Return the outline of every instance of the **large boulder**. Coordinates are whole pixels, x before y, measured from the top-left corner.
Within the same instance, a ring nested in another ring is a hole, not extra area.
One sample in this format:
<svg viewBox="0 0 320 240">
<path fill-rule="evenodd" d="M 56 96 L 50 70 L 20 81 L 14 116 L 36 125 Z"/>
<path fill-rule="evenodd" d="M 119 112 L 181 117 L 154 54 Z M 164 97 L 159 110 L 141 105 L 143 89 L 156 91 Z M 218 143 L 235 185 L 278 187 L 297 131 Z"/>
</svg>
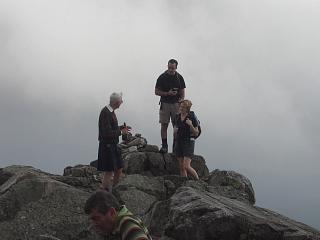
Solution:
<svg viewBox="0 0 320 240">
<path fill-rule="evenodd" d="M 236 172 L 232 171 L 221 171 L 217 169 L 210 173 L 206 180 L 209 186 L 209 191 L 220 194 L 220 195 L 225 196 L 229 198 L 236 199 L 249 202 L 249 203 L 254 204 L 255 202 L 255 197 L 254 190 L 250 181 L 248 178 Z"/>
<path fill-rule="evenodd" d="M 139 135 L 131 136 L 129 143 L 123 142 L 117 145 L 121 150 L 124 163 L 124 173 L 129 174 L 140 174 L 150 176 L 179 175 L 179 170 L 178 161 L 174 154 L 163 154 L 159 153 L 158 147 L 154 145 L 150 145 L 146 144 L 146 140 Z M 73 167 L 67 167 L 64 171 L 64 176 L 81 177 L 88 177 L 88 175 L 99 175 L 92 169 L 96 169 L 97 165 L 97 160 L 90 162 L 91 167 L 80 165 Z M 201 156 L 195 155 L 192 158 L 191 165 L 197 172 L 200 178 L 204 178 L 209 175 L 209 171 L 206 165 L 205 159 Z M 98 176 L 93 178 L 98 179 Z"/>
<path fill-rule="evenodd" d="M 173 174 L 174 175 L 179 174 L 179 168 L 178 161 L 174 155 L 172 154 L 163 154 L 152 152 L 148 152 L 146 153 L 148 158 L 147 163 L 147 170 L 151 172 L 154 176 L 160 176 Z M 203 178 L 208 176 L 209 175 L 209 171 L 206 165 L 204 158 L 200 156 L 196 155 L 195 154 L 192 158 L 191 165 L 197 172 L 200 178 Z"/>
<path fill-rule="evenodd" d="M 197 172 L 197 173 L 201 179 L 202 178 L 207 177 L 209 175 L 209 171 L 207 167 L 205 159 L 201 156 L 197 155 L 193 155 L 191 159 L 192 159 L 191 164 L 191 165 Z"/>
<path fill-rule="evenodd" d="M 130 154 L 129 154 L 124 157 L 124 172 L 127 174 L 141 174 L 146 170 L 147 160 L 147 156 L 145 153 L 141 152 L 135 152 Z"/>
<path fill-rule="evenodd" d="M 87 191 L 93 191 L 99 187 L 101 182 L 101 172 L 97 171 L 98 170 L 94 167 L 86 165 L 77 165 L 73 167 L 69 166 L 64 169 L 63 176 L 55 175 L 51 176 L 51 178 L 56 180 L 67 184 L 81 189 Z"/>
<path fill-rule="evenodd" d="M 89 193 L 52 179 L 50 175 L 30 167 L 11 166 L 1 170 L 0 175 L 1 182 L 0 191 L 0 231 L 1 239 L 9 240 L 26 239 L 52 239 L 56 238 L 61 239 L 100 239 L 93 235 L 87 231 L 88 224 L 87 217 L 83 211 L 83 206 L 85 201 L 88 197 Z"/>
<path fill-rule="evenodd" d="M 268 210 L 252 206 L 247 203 L 190 187 L 180 187 L 170 199 L 155 204 L 152 213 L 153 219 L 148 222 L 150 228 L 158 235 L 165 235 L 171 239 L 182 240 L 195 239 L 199 240 L 216 239 L 230 240 L 239 239 L 247 240 L 256 239 L 267 240 L 272 239 L 287 240 L 306 239 L 317 239 L 320 235 L 316 230 L 303 224 L 294 221 Z"/>
<path fill-rule="evenodd" d="M 154 152 L 158 153 L 159 151 L 159 147 L 155 145 L 147 145 L 149 144 L 146 145 L 142 148 L 139 149 L 140 152 Z"/>
<path fill-rule="evenodd" d="M 204 157 L 194 155 L 191 164 L 200 176 L 200 180 L 196 181 L 179 176 L 179 168 L 177 160 L 173 154 L 160 154 L 156 146 L 149 145 L 140 135 L 130 136 L 126 142 L 119 144 L 125 164 L 124 175 L 120 178 L 120 182 L 113 188 L 113 192 L 120 202 L 145 222 L 155 239 L 166 240 L 192 239 L 251 240 L 277 239 L 286 240 L 320 240 L 320 234 L 317 230 L 287 218 L 271 211 L 254 206 L 255 200 L 254 190 L 248 178 L 236 172 L 215 170 L 209 174 Z M 66 167 L 62 176 L 46 173 L 31 167 L 15 166 L 0 169 L 0 233 L 1 239 L 10 240 L 30 239 L 39 240 L 47 239 L 52 240 L 97 240 L 101 238 L 87 230 L 88 224 L 87 217 L 82 210 L 86 200 L 93 191 L 99 189 L 102 173 L 96 170 L 97 161 L 93 161 L 90 165 L 79 165 Z"/>
<path fill-rule="evenodd" d="M 151 207 L 155 202 L 166 198 L 166 190 L 163 178 L 153 178 L 136 174 L 134 175 L 128 175 L 122 178 L 118 185 L 114 189 L 114 193 L 121 203 L 125 204 L 132 212 L 140 217 L 142 217 L 149 211 Z"/>
<path fill-rule="evenodd" d="M 151 152 L 147 152 L 146 154 L 148 158 L 147 166 L 147 170 L 151 172 L 153 176 L 160 176 L 168 174 L 168 170 L 166 164 L 166 157 L 167 159 L 169 155 L 164 155 L 159 153 Z"/>
</svg>

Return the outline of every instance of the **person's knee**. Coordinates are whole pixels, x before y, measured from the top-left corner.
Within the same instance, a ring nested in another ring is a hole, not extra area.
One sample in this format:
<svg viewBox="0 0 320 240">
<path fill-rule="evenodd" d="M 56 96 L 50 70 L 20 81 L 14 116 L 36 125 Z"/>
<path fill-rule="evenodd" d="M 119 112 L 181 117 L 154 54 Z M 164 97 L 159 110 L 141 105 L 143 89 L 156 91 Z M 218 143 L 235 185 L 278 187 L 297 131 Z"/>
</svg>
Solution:
<svg viewBox="0 0 320 240">
<path fill-rule="evenodd" d="M 105 172 L 103 176 L 103 181 L 107 182 L 111 182 L 113 179 L 113 172 Z"/>
<path fill-rule="evenodd" d="M 163 130 L 167 130 L 169 124 L 165 123 L 162 123 L 161 126 L 162 131 Z"/>
<path fill-rule="evenodd" d="M 182 168 L 185 169 L 186 169 L 187 166 L 185 161 L 183 160 L 182 159 L 181 164 Z"/>
<path fill-rule="evenodd" d="M 115 176 L 120 176 L 122 173 L 122 168 L 118 169 L 115 171 Z"/>
<path fill-rule="evenodd" d="M 180 165 L 180 169 L 184 170 L 185 168 L 183 161 Z"/>
<path fill-rule="evenodd" d="M 190 167 L 190 164 L 191 160 L 189 158 L 185 157 L 184 160 L 184 164 L 186 168 Z"/>
<path fill-rule="evenodd" d="M 104 171 L 104 176 L 107 177 L 112 177 L 113 176 L 113 172 L 111 171 L 106 171 L 105 173 Z"/>
</svg>

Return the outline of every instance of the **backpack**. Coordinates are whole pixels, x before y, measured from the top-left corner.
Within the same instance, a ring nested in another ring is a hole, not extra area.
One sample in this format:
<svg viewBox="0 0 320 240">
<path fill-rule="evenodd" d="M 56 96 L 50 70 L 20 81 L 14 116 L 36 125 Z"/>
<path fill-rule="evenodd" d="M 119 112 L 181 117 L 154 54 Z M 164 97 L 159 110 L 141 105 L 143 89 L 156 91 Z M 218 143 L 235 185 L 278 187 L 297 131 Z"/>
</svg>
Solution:
<svg viewBox="0 0 320 240">
<path fill-rule="evenodd" d="M 199 132 L 197 136 L 193 136 L 194 139 L 197 139 L 201 134 L 202 130 L 201 129 L 200 122 L 196 115 L 193 111 L 190 111 L 189 114 L 191 118 L 195 119 L 198 123 L 198 130 Z"/>
</svg>

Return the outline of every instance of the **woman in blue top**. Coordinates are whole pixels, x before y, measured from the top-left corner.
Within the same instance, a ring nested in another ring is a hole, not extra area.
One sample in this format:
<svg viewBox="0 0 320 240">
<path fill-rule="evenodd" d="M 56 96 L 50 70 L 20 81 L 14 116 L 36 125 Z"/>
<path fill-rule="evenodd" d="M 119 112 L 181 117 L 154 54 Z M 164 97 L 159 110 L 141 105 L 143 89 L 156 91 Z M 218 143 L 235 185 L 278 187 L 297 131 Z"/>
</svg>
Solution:
<svg viewBox="0 0 320 240">
<path fill-rule="evenodd" d="M 176 116 L 174 123 L 174 136 L 175 134 L 174 152 L 179 162 L 180 174 L 181 176 L 186 177 L 189 172 L 194 178 L 199 179 L 197 172 L 190 166 L 191 160 L 192 155 L 193 157 L 195 141 L 193 138 L 199 134 L 198 123 L 197 119 L 194 116 L 194 114 L 190 114 L 190 110 L 193 103 L 189 100 L 184 100 L 180 102 L 179 112 Z"/>
</svg>

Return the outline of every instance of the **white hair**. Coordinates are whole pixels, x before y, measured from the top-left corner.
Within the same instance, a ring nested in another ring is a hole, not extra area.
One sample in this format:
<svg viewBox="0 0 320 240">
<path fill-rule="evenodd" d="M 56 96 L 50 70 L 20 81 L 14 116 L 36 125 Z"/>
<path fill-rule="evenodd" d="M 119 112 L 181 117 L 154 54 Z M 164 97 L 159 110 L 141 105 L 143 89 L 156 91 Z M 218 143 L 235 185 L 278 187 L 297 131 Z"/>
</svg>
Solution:
<svg viewBox="0 0 320 240">
<path fill-rule="evenodd" d="M 122 92 L 118 93 L 115 92 L 111 94 L 110 97 L 110 104 L 113 103 L 117 102 L 122 100 L 122 93 L 120 93 Z"/>
</svg>

